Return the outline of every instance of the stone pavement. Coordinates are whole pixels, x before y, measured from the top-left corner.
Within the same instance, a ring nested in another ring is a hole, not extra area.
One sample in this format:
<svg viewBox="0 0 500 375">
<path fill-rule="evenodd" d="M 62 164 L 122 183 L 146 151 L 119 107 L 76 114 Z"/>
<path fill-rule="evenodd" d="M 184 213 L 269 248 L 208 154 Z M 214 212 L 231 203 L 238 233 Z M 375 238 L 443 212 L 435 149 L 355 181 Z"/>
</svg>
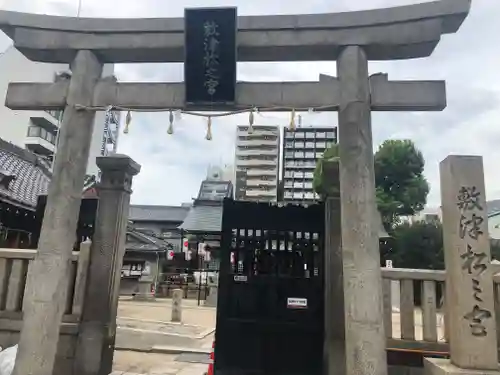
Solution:
<svg viewBox="0 0 500 375">
<path fill-rule="evenodd" d="M 215 329 L 216 309 L 197 306 L 197 301 L 189 300 L 183 301 L 182 323 L 174 323 L 170 322 L 172 305 L 171 300 L 167 299 L 160 299 L 150 302 L 139 302 L 121 297 L 118 308 L 116 346 L 116 350 L 127 350 L 144 351 L 165 352 L 154 348 L 161 347 L 202 348 L 211 346 L 212 334 Z"/>
<path fill-rule="evenodd" d="M 207 370 L 207 364 L 182 362 L 177 360 L 178 355 L 147 353 L 143 353 L 120 351 L 116 351 L 114 357 L 113 371 L 110 375 L 199 375 L 203 375 Z"/>
<path fill-rule="evenodd" d="M 169 322 L 171 318 L 171 314 L 172 304 L 170 299 L 158 299 L 153 302 L 136 302 L 127 297 L 122 297 L 119 302 L 118 311 L 118 317 L 133 318 L 143 320 L 164 321 Z M 187 324 L 210 328 L 214 328 L 216 321 L 216 309 L 210 307 L 198 306 L 196 300 L 182 300 L 183 309 L 182 316 L 182 323 Z"/>
</svg>

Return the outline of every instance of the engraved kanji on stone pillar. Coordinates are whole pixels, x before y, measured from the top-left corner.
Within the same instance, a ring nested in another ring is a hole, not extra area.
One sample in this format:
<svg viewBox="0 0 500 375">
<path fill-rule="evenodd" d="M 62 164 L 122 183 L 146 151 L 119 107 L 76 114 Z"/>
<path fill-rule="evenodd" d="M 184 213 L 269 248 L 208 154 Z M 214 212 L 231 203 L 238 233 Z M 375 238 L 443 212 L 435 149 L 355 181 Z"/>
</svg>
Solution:
<svg viewBox="0 0 500 375">
<path fill-rule="evenodd" d="M 125 251 L 126 230 L 127 224 L 132 182 L 133 177 L 139 173 L 141 166 L 125 155 L 116 154 L 111 156 L 97 158 L 97 164 L 102 173 L 101 180 L 97 187 L 99 202 L 90 257 L 90 265 L 83 312 L 81 322 L 74 370 L 77 375 L 92 375 L 111 372 L 115 340 L 117 307 L 119 294 L 120 272 Z"/>
</svg>

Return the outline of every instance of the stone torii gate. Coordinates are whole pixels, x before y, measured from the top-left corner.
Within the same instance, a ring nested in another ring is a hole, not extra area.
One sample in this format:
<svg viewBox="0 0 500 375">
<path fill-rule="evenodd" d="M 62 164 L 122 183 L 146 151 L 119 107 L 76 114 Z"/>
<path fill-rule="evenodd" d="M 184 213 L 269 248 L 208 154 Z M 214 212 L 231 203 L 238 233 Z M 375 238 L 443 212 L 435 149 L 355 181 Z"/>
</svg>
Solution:
<svg viewBox="0 0 500 375">
<path fill-rule="evenodd" d="M 347 374 L 387 375 L 377 226 L 372 222 L 376 212 L 371 121 L 371 111 L 440 111 L 446 107 L 445 83 L 441 81 L 389 81 L 387 75 L 368 76 L 368 61 L 420 58 L 431 54 L 443 35 L 456 32 L 469 12 L 471 0 L 443 0 L 435 2 L 387 9 L 333 14 L 238 17 L 237 51 L 239 61 L 337 61 L 338 78 L 320 75 L 319 82 L 237 83 L 236 102 L 232 109 L 247 109 L 255 107 L 279 107 L 296 108 L 323 107 L 325 111 L 339 111 L 342 245 L 343 267 L 327 270 L 327 284 L 343 271 L 345 303 L 345 361 Z M 0 12 L 0 27 L 13 41 L 16 48 L 33 61 L 71 64 L 72 79 L 51 83 L 10 83 L 5 104 L 13 110 L 64 110 L 57 157 L 36 259 L 28 277 L 28 300 L 25 304 L 24 323 L 15 370 L 16 375 L 52 375 L 66 290 L 65 283 L 78 213 L 78 202 L 82 189 L 95 111 L 84 108 L 115 106 L 144 110 L 185 108 L 183 83 L 123 83 L 100 77 L 104 63 L 182 62 L 184 58 L 184 27 L 182 18 L 162 19 L 83 19 L 5 12 Z M 332 342 L 344 335 L 327 323 L 326 344 L 327 363 L 333 361 Z M 326 300 L 326 320 L 334 312 L 335 295 Z M 343 372 L 341 363 L 328 365 L 328 373 Z M 109 341 L 96 339 L 94 345 L 107 345 Z M 99 372 L 79 370 L 83 374 L 95 374 Z"/>
</svg>

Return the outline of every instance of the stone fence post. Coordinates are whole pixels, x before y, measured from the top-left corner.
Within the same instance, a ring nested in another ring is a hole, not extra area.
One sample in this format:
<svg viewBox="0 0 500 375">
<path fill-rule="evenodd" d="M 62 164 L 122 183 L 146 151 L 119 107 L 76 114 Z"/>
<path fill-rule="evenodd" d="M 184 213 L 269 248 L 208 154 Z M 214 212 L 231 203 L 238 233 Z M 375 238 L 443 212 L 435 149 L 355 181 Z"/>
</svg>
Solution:
<svg viewBox="0 0 500 375">
<path fill-rule="evenodd" d="M 85 294 L 85 301 L 81 318 L 80 331 L 76 350 L 74 375 L 96 375 L 111 373 L 116 331 L 116 321 L 122 263 L 125 250 L 126 231 L 128 218 L 132 179 L 140 170 L 140 165 L 125 155 L 116 154 L 112 156 L 97 158 L 97 164 L 102 173 L 101 180 L 97 188 L 99 201 L 90 257 L 90 264 Z"/>
</svg>

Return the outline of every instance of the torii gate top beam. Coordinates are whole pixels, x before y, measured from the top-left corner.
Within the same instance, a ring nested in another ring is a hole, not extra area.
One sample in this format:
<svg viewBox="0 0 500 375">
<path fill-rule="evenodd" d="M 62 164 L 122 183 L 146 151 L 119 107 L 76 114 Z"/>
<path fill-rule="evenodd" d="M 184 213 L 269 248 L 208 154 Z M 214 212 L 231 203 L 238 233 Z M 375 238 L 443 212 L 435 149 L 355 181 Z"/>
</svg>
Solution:
<svg viewBox="0 0 500 375">
<path fill-rule="evenodd" d="M 369 60 L 407 59 L 425 57 L 431 54 L 443 34 L 456 32 L 470 10 L 471 0 L 443 0 L 432 2 L 384 9 L 328 14 L 253 16 L 238 17 L 238 61 L 311 61 L 336 60 L 343 45 L 357 45 L 363 47 Z M 12 38 L 16 47 L 31 60 L 56 63 L 71 63 L 78 50 L 92 50 L 106 63 L 163 62 L 182 62 L 184 58 L 184 22 L 182 18 L 120 19 L 91 19 L 40 15 L 0 11 L 0 29 Z"/>
</svg>

